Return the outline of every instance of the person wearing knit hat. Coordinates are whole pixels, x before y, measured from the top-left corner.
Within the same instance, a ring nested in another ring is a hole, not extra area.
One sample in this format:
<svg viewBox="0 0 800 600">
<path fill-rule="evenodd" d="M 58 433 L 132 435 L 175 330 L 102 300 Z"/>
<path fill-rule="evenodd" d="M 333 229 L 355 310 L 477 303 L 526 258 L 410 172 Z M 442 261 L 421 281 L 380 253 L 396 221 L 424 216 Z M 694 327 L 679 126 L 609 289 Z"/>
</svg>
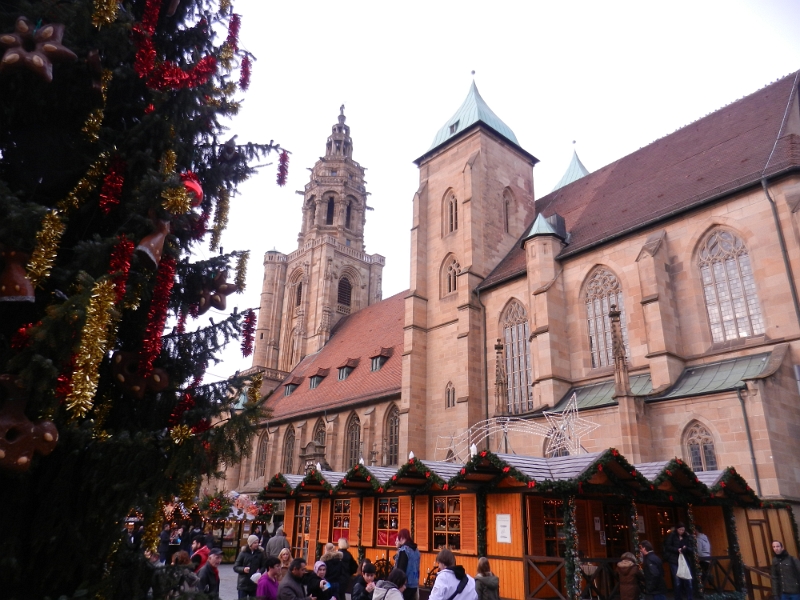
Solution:
<svg viewBox="0 0 800 600">
<path fill-rule="evenodd" d="M 239 598 L 246 598 L 250 596 L 255 596 L 257 591 L 257 583 L 253 581 L 252 577 L 257 573 L 263 573 L 264 569 L 265 554 L 259 547 L 259 540 L 258 536 L 250 535 L 247 540 L 248 545 L 239 554 L 234 564 L 234 571 L 238 574 L 237 589 Z"/>
</svg>

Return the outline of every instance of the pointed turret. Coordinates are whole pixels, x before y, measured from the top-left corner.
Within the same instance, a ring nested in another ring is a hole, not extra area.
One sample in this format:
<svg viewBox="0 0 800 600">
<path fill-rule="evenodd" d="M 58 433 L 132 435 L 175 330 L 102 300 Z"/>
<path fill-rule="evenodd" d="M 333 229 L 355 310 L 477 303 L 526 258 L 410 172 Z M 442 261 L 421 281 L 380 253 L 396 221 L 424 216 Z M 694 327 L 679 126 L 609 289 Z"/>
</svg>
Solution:
<svg viewBox="0 0 800 600">
<path fill-rule="evenodd" d="M 527 241 L 532 238 L 542 236 L 553 236 L 557 237 L 563 242 L 568 242 L 568 234 L 566 230 L 564 219 L 560 215 L 555 214 L 550 217 L 545 218 L 543 214 L 539 213 L 528 232 L 522 240 L 520 245 L 524 248 Z"/>
<path fill-rule="evenodd" d="M 573 155 L 569 165 L 565 173 L 553 189 L 553 192 L 589 174 L 589 172 L 580 160 L 575 150 L 573 150 Z"/>
<path fill-rule="evenodd" d="M 343 156 L 348 158 L 352 156 L 352 140 L 350 136 L 350 130 L 349 126 L 345 124 L 344 105 L 341 105 L 337 123 L 332 128 L 332 133 L 327 140 L 326 149 L 326 157 L 330 157 Z"/>
</svg>

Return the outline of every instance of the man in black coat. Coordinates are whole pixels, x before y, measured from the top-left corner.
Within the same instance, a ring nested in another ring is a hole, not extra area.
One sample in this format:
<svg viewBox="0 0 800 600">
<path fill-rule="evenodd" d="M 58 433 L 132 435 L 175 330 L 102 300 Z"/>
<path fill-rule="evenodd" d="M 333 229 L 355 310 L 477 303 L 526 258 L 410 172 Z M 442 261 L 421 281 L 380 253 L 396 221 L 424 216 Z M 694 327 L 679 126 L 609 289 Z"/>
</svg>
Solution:
<svg viewBox="0 0 800 600">
<path fill-rule="evenodd" d="M 689 569 L 693 576 L 694 558 L 694 542 L 693 538 L 686 530 L 685 525 L 681 522 L 677 522 L 672 532 L 668 534 L 665 540 L 665 557 L 669 564 L 673 582 L 674 600 L 692 600 L 692 580 L 688 579 L 682 579 L 677 577 L 679 558 L 682 555 L 686 561 Z"/>
<path fill-rule="evenodd" d="M 646 540 L 642 540 L 638 546 L 643 557 L 643 563 L 642 567 L 645 583 L 645 593 L 648 600 L 665 600 L 667 589 L 663 574 L 663 563 L 659 557 L 655 554 L 652 544 Z"/>
<path fill-rule="evenodd" d="M 208 559 L 206 563 L 200 570 L 198 574 L 199 578 L 197 585 L 197 591 L 204 593 L 213 598 L 219 598 L 220 578 L 218 568 L 222 560 L 222 550 L 218 548 L 214 548 L 210 550 Z"/>
<path fill-rule="evenodd" d="M 258 537 L 254 535 L 250 535 L 247 541 L 248 547 L 241 551 L 234 564 L 233 570 L 239 574 L 237 584 L 238 598 L 256 597 L 257 584 L 252 581 L 251 577 L 257 572 L 263 571 L 266 557 L 264 553 L 259 546 L 260 541 Z"/>
<path fill-rule="evenodd" d="M 772 592 L 774 597 L 778 600 L 796 600 L 800 599 L 800 560 L 790 555 L 783 546 L 782 542 L 776 540 L 772 542 L 772 547 L 775 554 L 772 562 L 771 575 Z"/>
<path fill-rule="evenodd" d="M 284 576 L 279 585 L 278 600 L 308 600 L 311 598 L 303 586 L 303 578 L 306 573 L 306 561 L 301 558 L 294 558 L 290 564 L 288 573 Z"/>
</svg>

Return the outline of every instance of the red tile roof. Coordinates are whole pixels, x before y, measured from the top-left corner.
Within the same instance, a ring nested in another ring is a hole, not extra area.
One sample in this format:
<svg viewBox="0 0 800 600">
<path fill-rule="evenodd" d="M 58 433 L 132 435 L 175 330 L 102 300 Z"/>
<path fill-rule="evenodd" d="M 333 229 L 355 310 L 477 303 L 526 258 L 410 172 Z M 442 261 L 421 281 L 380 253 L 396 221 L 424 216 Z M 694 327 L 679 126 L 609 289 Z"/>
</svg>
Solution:
<svg viewBox="0 0 800 600">
<path fill-rule="evenodd" d="M 344 318 L 336 325 L 328 342 L 319 352 L 305 357 L 293 370 L 285 382 L 276 389 L 267 401 L 267 405 L 272 411 L 271 421 L 299 416 L 322 410 L 338 410 L 346 406 L 399 393 L 401 388 L 404 312 L 404 299 L 408 292 L 402 292 Z M 387 354 L 386 349 L 391 354 L 379 371 L 371 371 L 371 357 Z M 338 380 L 338 366 L 357 365 L 345 380 Z M 309 378 L 314 375 L 321 375 L 329 371 L 316 388 L 309 388 Z M 296 381 L 298 386 L 289 396 L 285 396 L 285 385 Z"/>
<path fill-rule="evenodd" d="M 536 201 L 536 212 L 549 216 L 556 212 L 565 218 L 571 241 L 559 256 L 563 258 L 742 188 L 757 184 L 768 160 L 767 176 L 800 166 L 800 139 L 796 132 L 783 131 L 775 146 L 797 74 L 792 74 L 630 154 Z M 525 273 L 525 253 L 518 243 L 479 287 L 484 289 Z"/>
</svg>

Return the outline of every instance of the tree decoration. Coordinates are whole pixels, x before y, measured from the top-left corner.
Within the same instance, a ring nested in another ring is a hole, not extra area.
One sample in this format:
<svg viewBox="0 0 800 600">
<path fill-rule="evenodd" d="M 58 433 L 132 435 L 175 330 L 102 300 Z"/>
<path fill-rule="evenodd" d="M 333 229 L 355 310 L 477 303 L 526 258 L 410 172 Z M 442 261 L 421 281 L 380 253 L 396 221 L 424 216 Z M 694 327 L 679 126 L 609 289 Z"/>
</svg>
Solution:
<svg viewBox="0 0 800 600">
<path fill-rule="evenodd" d="M 14 33 L 0 35 L 0 44 L 7 49 L 0 60 L 0 73 L 8 69 L 23 67 L 32 71 L 48 82 L 52 82 L 52 61 L 73 61 L 77 59 L 76 54 L 61 44 L 64 32 L 64 24 L 49 24 L 36 29 L 27 18 L 21 16 L 16 21 Z M 34 43 L 34 48 L 31 52 L 24 48 L 26 43 Z"/>
<path fill-rule="evenodd" d="M 104 110 L 107 97 L 107 92 L 108 86 L 113 76 L 113 72 L 108 69 L 100 69 L 100 76 L 98 81 L 93 83 L 93 87 L 99 91 L 102 99 L 103 107 L 92 110 L 89 115 L 82 129 L 82 131 L 90 141 L 95 142 L 99 141 L 99 136 L 100 130 L 104 117 Z M 99 63 L 99 55 L 97 59 Z"/>
<path fill-rule="evenodd" d="M 231 0 L 220 0 L 220 4 L 219 13 L 222 14 L 226 14 L 230 11 L 231 7 Z"/>
<path fill-rule="evenodd" d="M 222 271 L 218 274 L 207 287 L 203 289 L 200 300 L 199 313 L 201 315 L 208 311 L 212 307 L 223 312 L 226 308 L 226 297 L 238 290 L 236 285 L 227 283 L 227 272 Z"/>
<path fill-rule="evenodd" d="M 166 323 L 170 293 L 174 284 L 175 268 L 175 259 L 168 257 L 162 261 L 159 267 L 148 316 L 148 323 L 142 343 L 142 347 L 139 358 L 139 374 L 146 379 L 152 373 L 153 363 L 161 351 L 163 330 Z"/>
<path fill-rule="evenodd" d="M 277 179 L 277 184 L 282 187 L 286 184 L 288 173 L 289 155 L 287 151 L 283 150 L 280 155 L 279 160 Z"/>
<path fill-rule="evenodd" d="M 199 504 L 200 510 L 204 513 L 207 518 L 218 520 L 227 518 L 230 514 L 233 503 L 229 497 L 223 492 L 218 492 L 213 495 L 204 495 Z"/>
<path fill-rule="evenodd" d="M 238 41 L 241 22 L 241 17 L 237 14 L 232 14 L 229 23 L 228 35 L 226 41 L 226 42 L 235 53 L 239 50 Z"/>
<path fill-rule="evenodd" d="M 120 203 L 121 195 L 124 182 L 125 167 L 125 161 L 117 155 L 112 158 L 108 173 L 104 177 L 100 193 L 100 198 L 99 205 L 104 214 L 108 215 L 113 208 Z"/>
<path fill-rule="evenodd" d="M 104 25 L 112 24 L 116 20 L 117 12 L 119 4 L 119 0 L 94 0 L 94 11 L 92 17 L 92 24 L 99 29 Z"/>
<path fill-rule="evenodd" d="M 28 277 L 31 283 L 35 287 L 49 275 L 56 257 L 59 243 L 65 227 L 59 216 L 58 210 L 51 210 L 44 216 L 40 230 L 36 233 L 36 243 L 35 248 L 27 267 Z"/>
<path fill-rule="evenodd" d="M 34 424 L 26 417 L 24 410 L 26 402 L 22 383 L 17 377 L 10 375 L 0 375 L 0 393 L 4 396 L 0 411 L 0 470 L 23 472 L 30 468 L 32 458 L 35 453 L 45 456 L 53 450 L 58 440 L 58 432 L 52 422 L 44 421 Z"/>
<path fill-rule="evenodd" d="M 136 249 L 151 265 L 153 267 L 158 267 L 162 257 L 164 244 L 167 236 L 170 232 L 170 222 L 159 219 L 153 219 L 154 232 L 150 234 L 141 240 Z"/>
<path fill-rule="evenodd" d="M 65 402 L 67 410 L 73 419 L 84 417 L 92 407 L 99 377 L 99 366 L 105 354 L 108 344 L 109 327 L 112 319 L 111 310 L 114 306 L 115 296 L 114 283 L 108 279 L 101 279 L 93 287 L 86 313 L 86 319 L 82 332 L 80 346 L 76 355 L 74 372 L 72 376 L 72 388 Z"/>
<path fill-rule="evenodd" d="M 115 287 L 115 304 L 120 305 L 125 297 L 127 286 L 127 282 L 130 270 L 130 263 L 134 248 L 134 244 L 123 235 L 119 239 L 112 252 L 109 269 L 109 273 L 112 275 Z"/>
<path fill-rule="evenodd" d="M 247 267 L 250 254 L 249 250 L 238 253 L 237 263 L 234 282 L 238 293 L 244 292 L 246 288 L 246 281 Z"/>
<path fill-rule="evenodd" d="M 157 499 L 155 507 L 150 510 L 145 521 L 145 530 L 142 539 L 142 548 L 151 552 L 156 552 L 157 546 L 159 542 L 159 535 L 162 529 L 163 521 L 162 513 L 164 503 L 161 499 Z"/>
<path fill-rule="evenodd" d="M 222 233 L 226 229 L 228 221 L 228 216 L 230 205 L 230 196 L 228 190 L 223 187 L 218 190 L 218 198 L 214 220 L 214 225 L 210 242 L 210 248 L 212 251 L 218 248 Z"/>
<path fill-rule="evenodd" d="M 195 435 L 191 428 L 187 425 L 178 425 L 170 429 L 170 436 L 172 440 L 175 444 L 180 445 L 192 438 Z"/>
<path fill-rule="evenodd" d="M 247 357 L 252 355 L 256 325 L 256 313 L 252 310 L 246 311 L 242 327 L 242 336 L 241 349 L 243 357 Z"/>
<path fill-rule="evenodd" d="M 188 170 L 180 175 L 181 180 L 185 189 L 189 195 L 191 200 L 191 207 L 198 207 L 202 202 L 204 196 L 202 186 L 196 174 Z"/>
<path fill-rule="evenodd" d="M 239 85 L 242 90 L 245 91 L 249 88 L 251 76 L 252 64 L 251 60 L 249 55 L 245 55 L 242 61 L 240 69 L 240 76 Z"/>
<path fill-rule="evenodd" d="M 579 416 L 577 400 L 577 395 L 573 394 L 562 412 L 542 411 L 551 427 L 547 437 L 548 441 L 546 454 L 551 456 L 556 455 L 561 451 L 565 450 L 571 455 L 576 455 L 584 452 L 581 443 L 581 438 L 587 435 L 600 426 Z"/>
<path fill-rule="evenodd" d="M 26 253 L 10 249 L 1 249 L 0 258 L 3 262 L 3 269 L 0 275 L 0 302 L 35 302 L 34 287 L 26 274 L 25 265 L 31 257 Z"/>
<path fill-rule="evenodd" d="M 135 352 L 117 351 L 112 358 L 112 375 L 116 384 L 124 393 L 137 399 L 142 399 L 147 392 L 159 392 L 165 389 L 169 384 L 169 376 L 163 369 L 153 368 L 145 377 L 140 373 L 139 364 L 139 357 Z"/>
<path fill-rule="evenodd" d="M 564 529 L 566 533 L 565 538 L 565 564 L 567 596 L 570 600 L 579 600 L 581 592 L 581 563 L 578 550 L 579 546 L 578 533 L 576 523 L 576 509 L 575 496 L 569 496 L 566 502 L 564 502 Z"/>
<path fill-rule="evenodd" d="M 248 402 L 254 404 L 258 402 L 261 398 L 261 388 L 263 380 L 263 373 L 259 372 L 251 376 L 251 381 L 247 392 Z"/>
</svg>

